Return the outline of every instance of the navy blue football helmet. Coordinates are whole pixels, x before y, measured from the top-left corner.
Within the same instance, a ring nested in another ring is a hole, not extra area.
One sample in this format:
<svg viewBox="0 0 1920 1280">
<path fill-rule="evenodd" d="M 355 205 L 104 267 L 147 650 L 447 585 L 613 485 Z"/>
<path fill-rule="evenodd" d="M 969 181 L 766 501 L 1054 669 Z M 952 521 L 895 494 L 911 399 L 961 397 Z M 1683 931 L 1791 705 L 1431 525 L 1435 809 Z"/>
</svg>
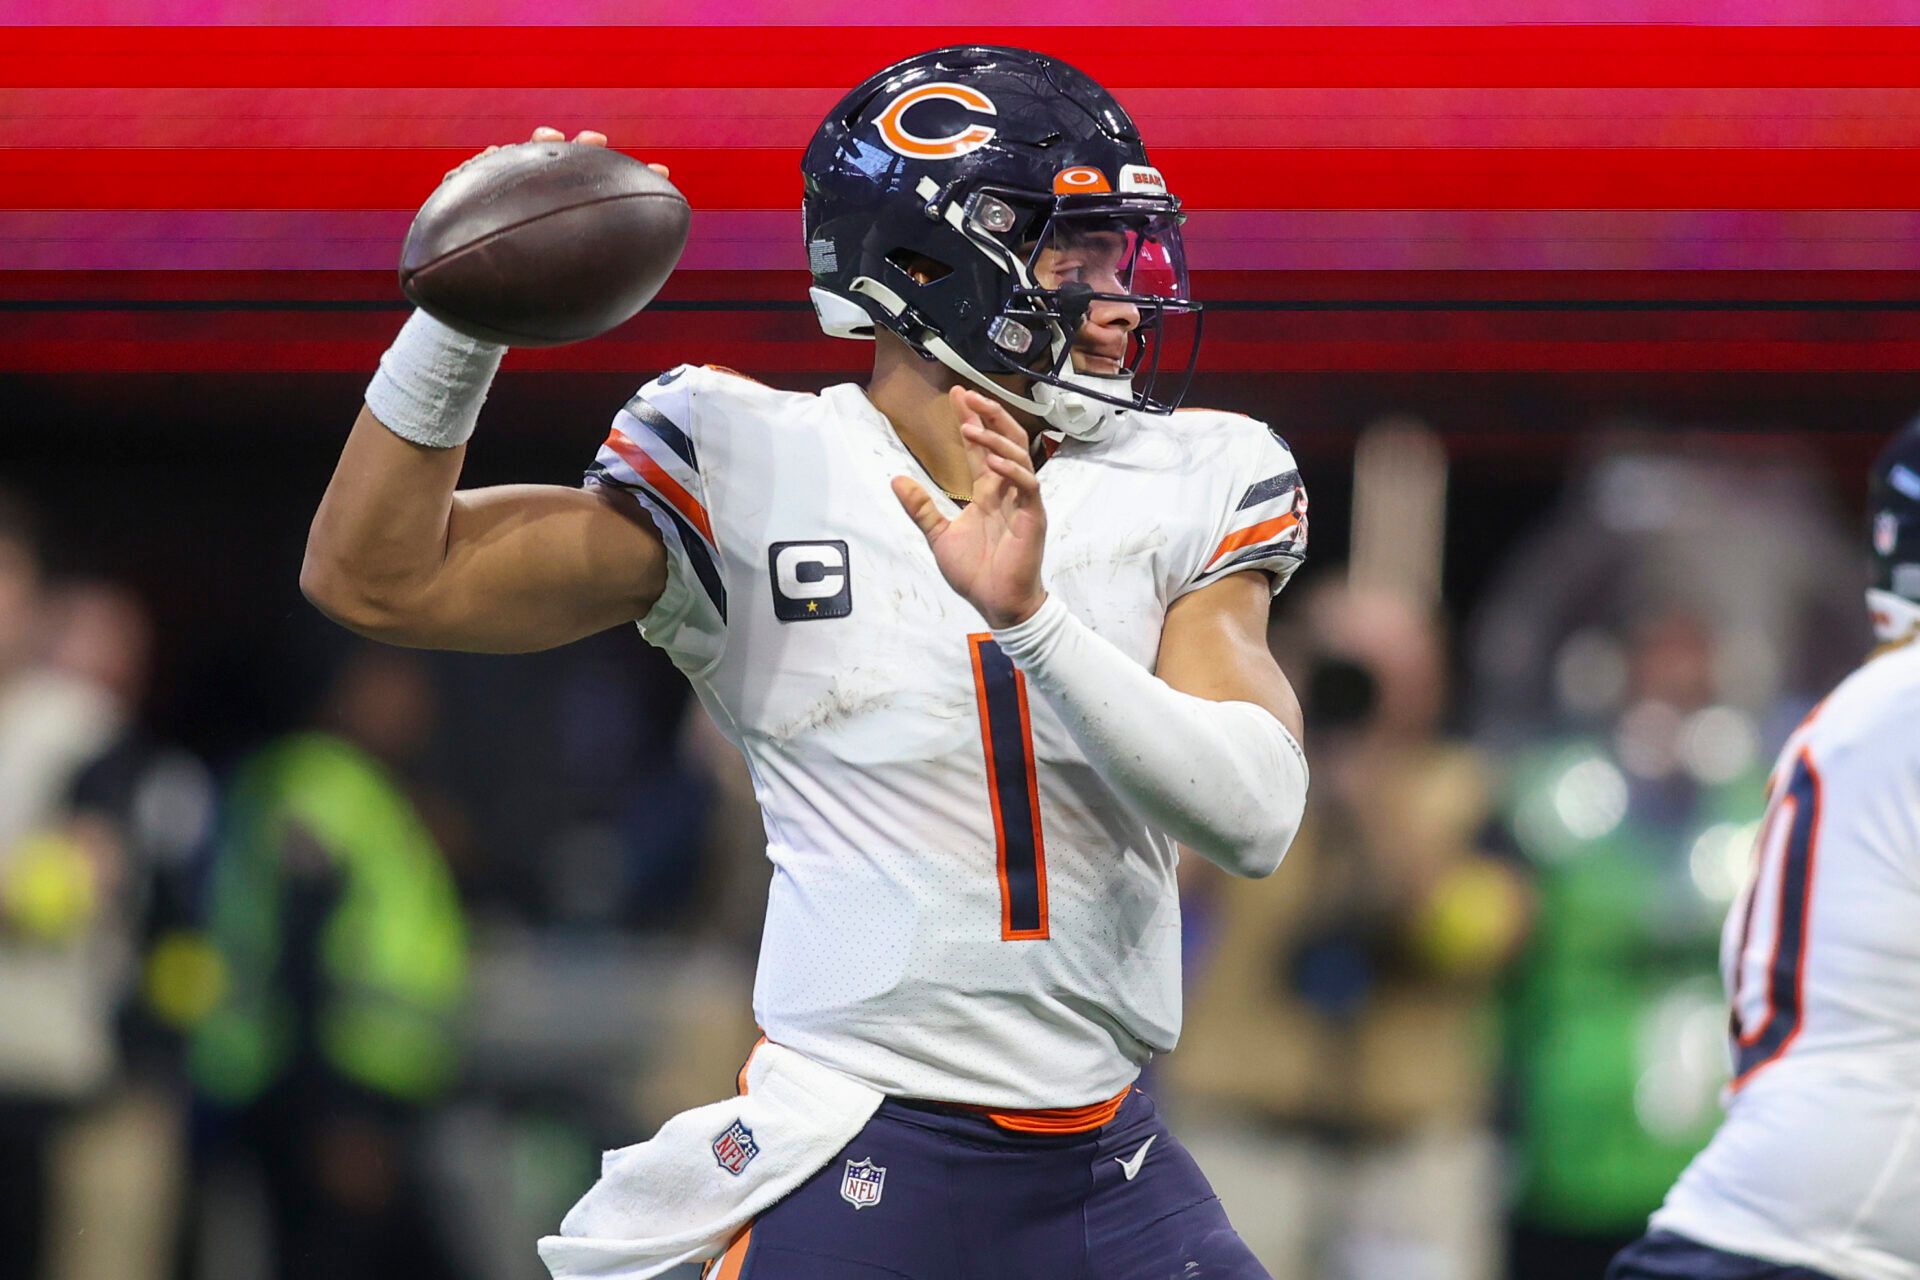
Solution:
<svg viewBox="0 0 1920 1280">
<path fill-rule="evenodd" d="M 1020 49 L 965 45 L 927 52 L 887 67 L 847 94 L 822 123 L 804 156 L 804 221 L 816 312 L 826 333 L 872 339 L 878 325 L 896 334 L 924 358 L 938 360 L 977 386 L 1075 436 L 1098 436 L 1117 408 L 1165 414 L 1181 402 L 1198 356 L 1200 308 L 1191 298 L 1180 229 L 1184 216 L 1118 101 L 1086 75 L 1055 59 Z M 1074 337 L 1095 302 L 1126 303 L 1139 313 L 1121 369 L 1107 377 L 1074 370 Z M 990 381 L 988 374 L 1020 374 L 1033 380 L 1025 394 Z M 1044 254 L 1049 279 L 1035 278 Z"/>
<path fill-rule="evenodd" d="M 1883 639 L 1903 638 L 1920 618 L 1920 419 L 1908 426 L 1887 445 L 1875 463 L 1869 481 L 1869 541 L 1872 576 L 1869 602 L 1877 630 Z"/>
</svg>

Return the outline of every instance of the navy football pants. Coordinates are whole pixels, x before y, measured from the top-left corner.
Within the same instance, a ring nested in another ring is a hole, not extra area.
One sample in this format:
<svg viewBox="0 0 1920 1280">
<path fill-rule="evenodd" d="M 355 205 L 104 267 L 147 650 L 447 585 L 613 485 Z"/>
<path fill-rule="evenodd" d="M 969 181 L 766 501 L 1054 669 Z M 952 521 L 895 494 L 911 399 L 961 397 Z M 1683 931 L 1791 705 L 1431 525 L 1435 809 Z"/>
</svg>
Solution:
<svg viewBox="0 0 1920 1280">
<path fill-rule="evenodd" d="M 1605 1280 L 1833 1280 L 1823 1273 L 1797 1266 L 1789 1266 L 1715 1249 L 1670 1231 L 1654 1231 L 1621 1251 L 1607 1271 Z"/>
<path fill-rule="evenodd" d="M 1268 1280 L 1268 1274 L 1239 1239 L 1196 1163 L 1164 1126 L 1149 1098 L 1136 1089 L 1106 1127 L 1079 1135 L 1033 1136 L 1005 1132 L 981 1116 L 925 1104 L 886 1100 L 859 1135 L 826 1167 L 754 1222 L 748 1235 L 708 1270 L 713 1280 Z"/>
</svg>

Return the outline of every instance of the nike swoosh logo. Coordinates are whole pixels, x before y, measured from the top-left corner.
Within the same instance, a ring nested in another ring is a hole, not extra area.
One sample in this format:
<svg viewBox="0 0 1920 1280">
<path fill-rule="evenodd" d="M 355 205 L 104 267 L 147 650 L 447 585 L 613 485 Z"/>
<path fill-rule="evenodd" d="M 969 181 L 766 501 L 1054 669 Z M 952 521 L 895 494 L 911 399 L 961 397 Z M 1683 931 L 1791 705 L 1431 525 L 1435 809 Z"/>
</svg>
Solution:
<svg viewBox="0 0 1920 1280">
<path fill-rule="evenodd" d="M 1133 1181 L 1143 1164 L 1150 1148 L 1157 1138 L 1157 1134 L 1148 1138 L 1129 1160 L 1114 1156 L 1113 1160 L 1121 1166 L 1127 1181 Z"/>
</svg>

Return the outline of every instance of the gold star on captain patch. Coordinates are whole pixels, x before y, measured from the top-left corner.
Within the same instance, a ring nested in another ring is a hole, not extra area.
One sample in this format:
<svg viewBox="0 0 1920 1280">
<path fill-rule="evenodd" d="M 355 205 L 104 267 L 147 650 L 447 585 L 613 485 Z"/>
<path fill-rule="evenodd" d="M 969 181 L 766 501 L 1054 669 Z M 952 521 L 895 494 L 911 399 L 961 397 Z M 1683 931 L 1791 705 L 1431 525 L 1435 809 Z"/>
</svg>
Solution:
<svg viewBox="0 0 1920 1280">
<path fill-rule="evenodd" d="M 818 609 L 818 605 L 816 601 L 808 601 L 807 610 L 809 614 L 817 613 Z"/>
</svg>

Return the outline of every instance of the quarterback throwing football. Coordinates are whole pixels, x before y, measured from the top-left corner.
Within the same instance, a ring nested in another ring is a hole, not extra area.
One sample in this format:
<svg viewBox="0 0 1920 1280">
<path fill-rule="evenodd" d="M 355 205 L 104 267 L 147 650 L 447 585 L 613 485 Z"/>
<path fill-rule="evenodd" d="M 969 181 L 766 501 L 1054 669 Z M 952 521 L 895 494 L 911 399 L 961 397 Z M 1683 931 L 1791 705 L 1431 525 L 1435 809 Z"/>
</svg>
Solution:
<svg viewBox="0 0 1920 1280">
<path fill-rule="evenodd" d="M 465 446 L 501 352 L 415 314 L 381 363 L 311 532 L 302 585 L 319 607 L 354 630 L 398 644 L 499 652 L 543 649 L 628 621 L 669 654 L 751 767 L 774 868 L 753 1006 L 765 1037 L 741 1073 L 739 1095 L 674 1117 L 652 1140 L 608 1154 L 600 1180 L 540 1249 L 556 1276 L 649 1277 L 696 1259 L 722 1280 L 1005 1279 L 1238 1280 L 1262 1275 L 1197 1168 L 1133 1084 L 1147 1058 L 1174 1046 L 1180 1022 L 1177 844 L 1246 877 L 1273 872 L 1299 824 L 1307 782 L 1296 699 L 1265 646 L 1268 603 L 1305 554 L 1306 496 L 1288 448 L 1256 420 L 1177 407 L 1198 348 L 1175 198 L 1116 100 L 1071 66 L 1022 50 L 965 46 L 912 57 L 860 84 L 827 117 L 805 154 L 805 224 L 816 311 L 828 334 L 875 342 L 871 380 L 798 395 L 697 365 L 665 372 L 621 409 L 582 489 L 535 486 L 455 491 Z"/>
</svg>

